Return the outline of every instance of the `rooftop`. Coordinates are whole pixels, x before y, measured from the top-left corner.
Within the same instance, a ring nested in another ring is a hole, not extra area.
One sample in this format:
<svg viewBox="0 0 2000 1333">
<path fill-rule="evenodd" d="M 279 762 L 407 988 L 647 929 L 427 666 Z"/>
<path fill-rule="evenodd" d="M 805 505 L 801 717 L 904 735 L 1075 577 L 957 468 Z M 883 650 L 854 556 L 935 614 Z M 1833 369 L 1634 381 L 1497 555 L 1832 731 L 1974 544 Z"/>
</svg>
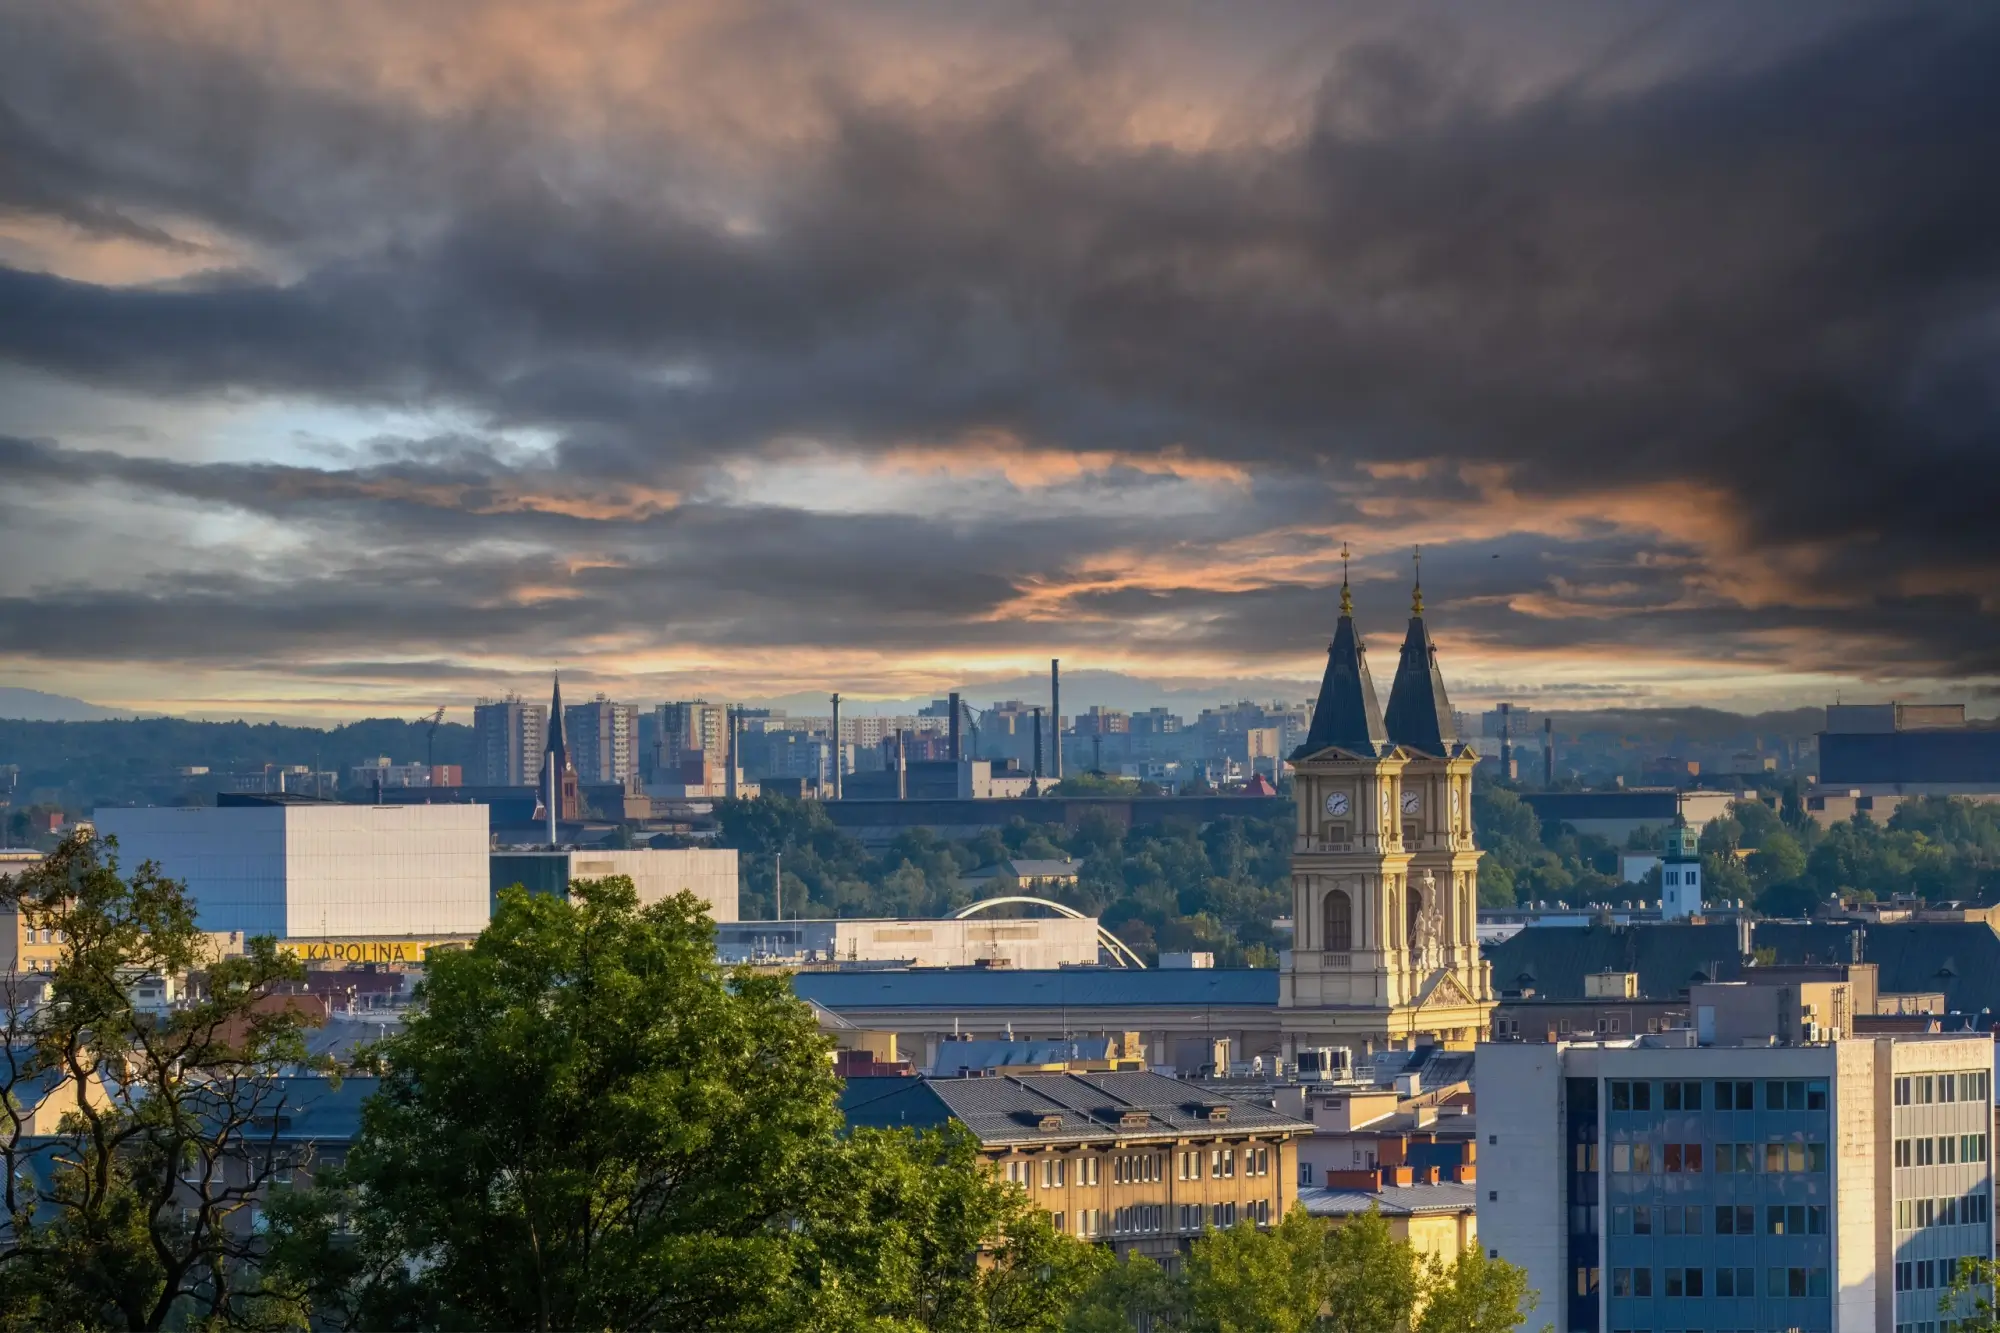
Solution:
<svg viewBox="0 0 2000 1333">
<path fill-rule="evenodd" d="M 1444 1182 L 1433 1185 L 1384 1186 L 1378 1191 L 1304 1186 L 1298 1189 L 1298 1200 L 1312 1216 L 1349 1216 L 1363 1214 L 1378 1206 L 1385 1216 L 1404 1216 L 1477 1211 L 1478 1191 L 1476 1184 Z"/>
<path fill-rule="evenodd" d="M 1055 1143 L 1120 1143 L 1138 1140 L 1229 1133 L 1304 1134 L 1312 1125 L 1264 1106 L 1150 1072 L 1032 1074 L 950 1078 L 866 1077 L 848 1080 L 841 1102 L 850 1126 L 929 1128 L 956 1119 L 988 1146 Z"/>
</svg>

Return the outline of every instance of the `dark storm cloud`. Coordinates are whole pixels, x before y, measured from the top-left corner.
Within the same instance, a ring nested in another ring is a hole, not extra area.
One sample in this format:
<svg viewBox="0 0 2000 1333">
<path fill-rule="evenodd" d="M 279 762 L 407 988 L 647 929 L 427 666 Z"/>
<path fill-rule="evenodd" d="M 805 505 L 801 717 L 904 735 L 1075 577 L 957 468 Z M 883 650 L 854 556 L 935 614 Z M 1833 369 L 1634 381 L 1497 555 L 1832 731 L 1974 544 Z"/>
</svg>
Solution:
<svg viewBox="0 0 2000 1333">
<path fill-rule="evenodd" d="M 1494 570 L 1468 565 L 1451 597 L 1468 632 L 1500 645 L 1668 649 L 1695 635 L 1872 640 L 1873 665 L 1916 672 L 2000 672 L 1991 611 L 2000 390 L 2000 10 L 1883 8 L 1766 60 L 1737 60 L 1726 48 L 1663 77 L 1610 92 L 1588 70 L 1506 96 L 1466 72 L 1478 29 L 1441 43 L 1433 26 L 1330 55 L 1298 135 L 1167 149 L 1096 134 L 1128 34 L 1109 21 L 992 96 L 923 108 L 861 96 L 832 62 L 813 86 L 825 129 L 742 192 L 745 227 L 725 228 L 699 200 L 715 184 L 643 125 L 603 128 L 591 146 L 620 169 L 580 175 L 532 98 L 422 116 L 161 34 L 140 50 L 59 18 L 17 22 L 0 89 L 0 202 L 118 232 L 165 211 L 253 240 L 293 267 L 126 288 L 0 269 L 0 357 L 66 377 L 160 394 L 285 393 L 343 402 L 454 405 L 492 424 L 547 427 L 564 441 L 550 464 L 523 465 L 489 453 L 330 470 L 72 458 L 99 480 L 269 513 L 374 525 L 388 544 L 480 535 L 627 546 L 624 569 L 547 612 L 566 628 L 616 611 L 723 642 L 914 643 L 927 631 L 973 647 L 1018 632 L 974 615 L 1103 548 L 1146 541 L 1144 513 L 1105 516 L 1090 534 L 1001 515 L 965 534 L 948 524 L 683 507 L 629 521 L 525 511 L 517 499 L 556 481 L 678 486 L 692 467 L 803 435 L 864 452 L 997 430 L 1049 449 L 1184 450 L 1281 477 L 1344 478 L 1355 463 L 1438 461 L 1424 474 L 1377 480 L 1373 493 L 1430 505 L 1439 537 L 1452 533 L 1451 501 L 1491 505 L 1489 468 L 1531 532 L 1539 505 L 1674 484 L 1710 512 L 1650 519 L 1685 560 L 1757 582 L 1759 598 L 1686 598 L 1685 570 L 1645 563 L 1638 539 L 1572 531 Z M 1258 592 L 1130 586 L 1083 595 L 1063 633 L 1086 639 L 1123 617 L 1177 624 L 1181 643 L 1294 648 L 1314 637 L 1324 591 L 1278 581 Z M 311 588 L 156 591 L 224 624 L 216 642 L 315 642 L 383 623 Z M 409 602 L 410 627 L 497 639 L 502 615 L 483 606 L 522 570 L 453 567 L 454 588 Z M 1261 496 L 1240 519 L 1300 522 L 1310 515 Z M 182 633 L 141 602 L 129 622 L 171 641 Z M 17 443 L 22 475 L 62 466 Z M 365 573 L 385 593 L 414 575 L 386 567 Z"/>
</svg>

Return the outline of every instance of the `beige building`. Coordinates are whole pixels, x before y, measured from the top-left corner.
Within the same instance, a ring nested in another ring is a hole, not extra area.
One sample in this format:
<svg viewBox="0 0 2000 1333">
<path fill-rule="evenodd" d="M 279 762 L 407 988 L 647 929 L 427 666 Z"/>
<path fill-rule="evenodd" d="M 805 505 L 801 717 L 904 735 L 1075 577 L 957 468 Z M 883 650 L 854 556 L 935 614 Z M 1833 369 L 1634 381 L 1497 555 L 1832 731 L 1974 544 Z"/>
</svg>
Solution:
<svg viewBox="0 0 2000 1333">
<path fill-rule="evenodd" d="M 1476 1247 L 1478 1240 L 1477 1210 L 1478 1192 L 1476 1183 L 1440 1180 L 1434 1168 L 1424 1180 L 1412 1183 L 1349 1187 L 1310 1186 L 1299 1189 L 1299 1201 L 1310 1215 L 1337 1224 L 1378 1209 L 1393 1238 L 1409 1243 L 1421 1258 L 1448 1268 L 1464 1253 Z"/>
<path fill-rule="evenodd" d="M 849 1079 L 842 1105 L 852 1127 L 936 1127 L 955 1120 L 974 1133 L 991 1168 L 1019 1186 L 1067 1234 L 1159 1258 L 1176 1257 L 1205 1227 L 1277 1223 L 1296 1200 L 1296 1139 L 1311 1126 L 1264 1106 L 1145 1072 L 1062 1073 L 957 1078 L 895 1077 Z"/>
<path fill-rule="evenodd" d="M 1417 593 L 1386 715 L 1381 711 L 1344 584 L 1342 610 L 1307 740 L 1292 756 L 1297 819 L 1293 872 L 1295 944 L 1282 963 L 1278 1006 L 1289 1048 L 1327 1044 L 1372 1050 L 1431 1042 L 1466 1046 L 1488 1035 L 1494 1000 L 1476 937 L 1478 851 L 1473 840 L 1470 797 L 1477 755 L 1459 739 Z"/>
</svg>

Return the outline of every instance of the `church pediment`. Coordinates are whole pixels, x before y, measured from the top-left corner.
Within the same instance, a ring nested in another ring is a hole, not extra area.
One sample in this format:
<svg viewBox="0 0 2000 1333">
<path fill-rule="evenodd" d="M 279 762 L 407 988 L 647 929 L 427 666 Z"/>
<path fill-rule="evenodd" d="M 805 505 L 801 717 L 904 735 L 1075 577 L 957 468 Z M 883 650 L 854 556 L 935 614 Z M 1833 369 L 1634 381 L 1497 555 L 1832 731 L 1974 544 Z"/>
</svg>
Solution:
<svg viewBox="0 0 2000 1333">
<path fill-rule="evenodd" d="M 1477 1003 L 1451 972 L 1440 969 L 1425 983 L 1416 1000 L 1414 1007 L 1420 1009 L 1433 1005 L 1444 1006 L 1463 1006 Z"/>
</svg>

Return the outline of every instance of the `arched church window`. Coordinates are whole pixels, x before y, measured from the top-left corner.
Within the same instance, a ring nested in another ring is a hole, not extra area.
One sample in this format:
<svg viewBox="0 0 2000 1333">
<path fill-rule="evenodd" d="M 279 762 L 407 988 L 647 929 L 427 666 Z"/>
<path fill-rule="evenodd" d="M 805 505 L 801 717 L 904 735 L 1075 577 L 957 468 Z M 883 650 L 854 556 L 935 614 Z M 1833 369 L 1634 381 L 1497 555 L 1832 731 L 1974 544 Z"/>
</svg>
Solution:
<svg viewBox="0 0 2000 1333">
<path fill-rule="evenodd" d="M 1349 896 L 1343 891 L 1337 889 L 1328 893 L 1324 902 L 1325 950 L 1332 952 L 1346 952 L 1352 949 L 1352 905 Z"/>
</svg>

